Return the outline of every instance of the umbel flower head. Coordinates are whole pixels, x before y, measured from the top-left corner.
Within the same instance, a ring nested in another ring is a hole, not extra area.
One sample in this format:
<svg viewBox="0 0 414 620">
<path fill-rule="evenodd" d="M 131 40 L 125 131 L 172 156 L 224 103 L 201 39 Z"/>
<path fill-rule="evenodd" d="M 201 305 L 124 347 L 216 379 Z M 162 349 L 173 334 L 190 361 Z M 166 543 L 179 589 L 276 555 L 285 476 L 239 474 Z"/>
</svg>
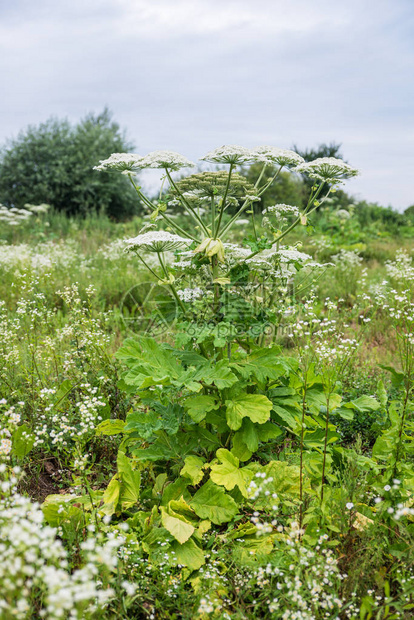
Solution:
<svg viewBox="0 0 414 620">
<path fill-rule="evenodd" d="M 225 171 L 207 171 L 200 173 L 194 174 L 175 182 L 175 186 L 181 193 L 185 194 L 185 198 L 195 199 L 216 198 L 223 196 L 228 180 L 228 173 Z M 228 189 L 228 195 L 240 197 L 249 192 L 253 192 L 255 187 L 243 176 L 235 172 L 232 175 L 230 185 Z M 173 188 L 170 193 L 175 194 L 175 189 Z"/>
<path fill-rule="evenodd" d="M 283 149 L 271 146 L 260 146 L 253 149 L 257 161 L 260 161 L 264 163 L 275 164 L 282 166 L 296 166 L 306 161 L 298 154 L 291 150 Z"/>
<path fill-rule="evenodd" d="M 143 157 L 137 154 L 133 153 L 113 153 L 110 157 L 104 160 L 100 160 L 100 165 L 93 167 L 94 170 L 102 171 L 106 171 L 111 170 L 124 172 L 125 171 L 133 171 L 139 168 Z"/>
<path fill-rule="evenodd" d="M 125 252 L 136 251 L 142 251 L 159 253 L 162 252 L 171 251 L 186 247 L 191 244 L 191 240 L 183 238 L 178 235 L 170 233 L 166 231 L 152 231 L 138 235 L 137 237 L 125 240 L 126 245 Z"/>
<path fill-rule="evenodd" d="M 295 172 L 305 173 L 311 178 L 330 183 L 340 183 L 342 180 L 359 175 L 359 171 L 343 161 L 343 160 L 331 157 L 325 157 L 323 158 L 319 158 L 313 161 L 300 164 L 295 168 Z"/>
<path fill-rule="evenodd" d="M 238 164 L 255 161 L 256 157 L 255 153 L 251 150 L 241 146 L 233 145 L 224 145 L 207 153 L 205 156 L 200 158 L 202 160 L 215 163 Z"/>
<path fill-rule="evenodd" d="M 157 169 L 161 168 L 173 170 L 177 170 L 188 167 L 193 167 L 196 165 L 180 154 L 169 150 L 158 150 L 149 153 L 141 159 L 139 168 L 153 168 Z"/>
</svg>

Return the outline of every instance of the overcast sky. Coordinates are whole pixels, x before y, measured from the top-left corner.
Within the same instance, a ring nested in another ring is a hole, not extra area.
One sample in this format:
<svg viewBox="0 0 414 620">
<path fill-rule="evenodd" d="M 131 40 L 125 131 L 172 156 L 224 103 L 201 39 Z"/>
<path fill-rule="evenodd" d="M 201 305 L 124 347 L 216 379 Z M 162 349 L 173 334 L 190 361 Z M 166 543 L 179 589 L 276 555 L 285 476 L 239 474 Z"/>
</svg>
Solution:
<svg viewBox="0 0 414 620">
<path fill-rule="evenodd" d="M 331 141 L 341 142 L 345 158 L 362 171 L 360 177 L 347 183 L 346 189 L 358 197 L 403 209 L 414 203 L 414 0 L 0 0 L 0 144 L 30 124 L 38 124 L 53 115 L 76 121 L 89 112 L 99 112 L 107 105 L 141 154 L 157 149 L 173 149 L 194 160 L 213 148 L 225 144 L 239 144 L 249 147 L 266 144 L 288 148 L 294 143 L 303 148 Z"/>
</svg>

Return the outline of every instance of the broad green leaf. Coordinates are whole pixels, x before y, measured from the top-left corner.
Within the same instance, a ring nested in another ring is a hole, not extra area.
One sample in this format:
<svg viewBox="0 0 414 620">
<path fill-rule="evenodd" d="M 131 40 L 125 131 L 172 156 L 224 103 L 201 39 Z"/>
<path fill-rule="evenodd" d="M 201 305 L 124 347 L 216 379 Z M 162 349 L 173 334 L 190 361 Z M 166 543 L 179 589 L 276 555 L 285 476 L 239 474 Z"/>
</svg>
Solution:
<svg viewBox="0 0 414 620">
<path fill-rule="evenodd" d="M 115 419 L 107 419 L 102 422 L 96 427 L 95 431 L 96 435 L 103 435 L 110 436 L 119 434 L 124 432 L 125 427 L 125 423 L 123 420 Z"/>
<path fill-rule="evenodd" d="M 24 458 L 31 450 L 34 444 L 35 436 L 31 432 L 29 428 L 26 424 L 22 424 L 13 432 L 12 437 L 12 453 L 19 458 Z"/>
<path fill-rule="evenodd" d="M 391 366 L 381 365 L 380 363 L 379 367 L 391 373 L 391 378 L 392 386 L 395 388 L 399 388 L 403 384 L 405 376 L 403 372 L 398 371 L 392 367 Z"/>
<path fill-rule="evenodd" d="M 299 497 L 300 487 L 300 468 L 295 465 L 291 465 L 285 461 L 271 461 L 265 466 L 260 466 L 257 462 L 251 463 L 244 468 L 245 471 L 250 470 L 251 479 L 255 480 L 258 486 L 263 488 L 258 497 L 253 500 L 256 508 L 263 509 L 268 509 L 274 504 L 281 500 L 285 502 Z M 303 481 L 305 493 L 310 490 L 309 481 L 305 476 Z M 260 472 L 265 474 L 265 478 L 259 478 L 256 480 L 255 475 Z"/>
<path fill-rule="evenodd" d="M 350 404 L 351 403 L 346 403 L 342 406 L 337 408 L 334 412 L 334 414 L 344 419 L 349 421 L 353 420 L 355 414 L 354 413 L 354 409 L 353 405 L 351 409 Z"/>
<path fill-rule="evenodd" d="M 309 409 L 314 413 L 318 414 L 322 407 L 327 407 L 328 400 L 326 394 L 322 391 L 312 389 L 307 391 L 306 396 L 306 403 Z M 334 410 L 341 405 L 342 397 L 338 394 L 334 393 L 329 395 L 329 407 L 330 411 Z"/>
<path fill-rule="evenodd" d="M 291 432 L 298 435 L 301 431 L 301 421 L 298 415 L 294 412 L 274 404 L 272 418 L 276 420 L 277 423 L 282 425 L 283 427 L 287 427 Z"/>
<path fill-rule="evenodd" d="M 384 381 L 380 380 L 379 381 L 377 385 L 377 396 L 379 401 L 382 408 L 382 409 L 386 409 L 388 399 L 388 395 L 383 382 Z"/>
<path fill-rule="evenodd" d="M 118 479 L 117 475 L 112 478 L 105 491 L 103 495 L 103 499 L 104 505 L 100 509 L 100 511 L 109 516 L 113 514 L 117 511 L 117 506 L 118 506 L 121 488 L 121 484 Z"/>
<path fill-rule="evenodd" d="M 306 429 L 304 432 L 304 442 L 307 447 L 316 448 L 323 448 L 325 441 L 325 429 L 320 428 L 311 431 Z M 327 445 L 334 443 L 340 439 L 340 435 L 339 435 L 333 430 L 334 426 L 330 425 L 327 432 Z"/>
<path fill-rule="evenodd" d="M 375 398 L 365 395 L 351 401 L 352 404 L 358 409 L 363 412 L 368 411 L 375 411 L 379 409 L 381 405 Z"/>
<path fill-rule="evenodd" d="M 124 431 L 136 433 L 134 436 L 138 436 L 143 439 L 148 439 L 154 435 L 154 433 L 162 428 L 162 422 L 154 412 L 135 411 L 128 414 Z"/>
<path fill-rule="evenodd" d="M 195 494 L 190 503 L 191 506 L 199 517 L 203 519 L 207 519 L 212 522 L 218 525 L 231 521 L 236 515 L 238 511 L 238 506 L 232 497 L 226 493 L 222 487 L 209 480 Z"/>
<path fill-rule="evenodd" d="M 130 370 L 124 374 L 123 379 L 129 385 L 133 385 L 138 388 L 143 388 L 158 384 L 169 385 L 181 375 L 183 371 L 179 360 L 172 350 L 163 347 L 152 338 L 146 337 L 141 337 L 138 339 L 129 338 L 124 341 L 122 346 L 115 355 L 119 359 L 124 361 Z"/>
<path fill-rule="evenodd" d="M 273 423 L 269 421 L 257 427 L 257 431 L 259 436 L 259 440 L 262 442 L 266 442 L 279 437 L 283 435 L 283 431 L 280 427 Z"/>
<path fill-rule="evenodd" d="M 165 445 L 157 442 L 152 444 L 146 448 L 142 448 L 132 449 L 131 451 L 137 461 L 150 461 L 167 460 L 176 456 L 176 452 Z"/>
<path fill-rule="evenodd" d="M 160 506 L 161 516 L 161 520 L 164 527 L 173 535 L 176 540 L 182 544 L 186 542 L 191 537 L 195 530 L 195 527 L 182 516 L 176 515 L 169 507 Z"/>
<path fill-rule="evenodd" d="M 175 553 L 175 559 L 176 563 L 185 566 L 191 570 L 198 570 L 205 563 L 204 554 L 202 550 L 194 541 L 193 539 L 189 539 L 183 544 L 176 542 L 172 543 L 171 548 Z"/>
<path fill-rule="evenodd" d="M 250 565 L 252 561 L 252 557 L 256 557 L 268 562 L 268 558 L 264 557 L 270 555 L 273 549 L 273 540 L 271 535 L 257 537 L 256 535 L 248 539 L 244 538 L 243 543 L 235 541 L 232 551 L 235 558 L 238 563 Z"/>
<path fill-rule="evenodd" d="M 192 379 L 195 381 L 202 381 L 209 386 L 213 384 L 220 390 L 233 386 L 238 380 L 237 376 L 233 373 L 229 367 L 229 362 L 226 360 L 220 360 L 218 363 L 214 362 L 209 363 L 199 369 L 193 374 Z"/>
<path fill-rule="evenodd" d="M 156 477 L 152 492 L 152 494 L 154 498 L 158 498 L 163 492 L 168 480 L 168 475 L 164 472 L 163 472 Z"/>
<path fill-rule="evenodd" d="M 286 374 L 292 369 L 292 365 L 291 361 L 281 356 L 281 351 L 280 347 L 275 346 L 271 348 L 260 348 L 249 355 L 246 361 L 246 365 L 259 382 L 263 383 L 267 380 L 275 380 Z"/>
<path fill-rule="evenodd" d="M 141 478 L 141 473 L 137 470 L 133 470 L 131 461 L 122 451 L 118 451 L 117 463 L 118 473 L 121 482 L 120 501 L 123 508 L 127 508 L 137 503 L 139 497 Z"/>
<path fill-rule="evenodd" d="M 239 469 L 239 459 L 226 449 L 220 448 L 216 454 L 220 463 L 214 463 L 211 467 L 211 472 L 210 477 L 213 482 L 221 486 L 223 486 L 230 491 L 237 485 L 244 497 L 247 496 L 246 482 L 249 482 L 252 476 L 251 472 L 245 468 L 243 469 Z"/>
<path fill-rule="evenodd" d="M 237 431 L 232 438 L 232 452 L 240 461 L 244 462 L 250 460 L 253 453 L 248 448 L 243 439 L 243 434 L 241 431 Z"/>
<path fill-rule="evenodd" d="M 243 392 L 231 400 L 226 400 L 226 417 L 229 427 L 234 430 L 238 430 L 241 426 L 244 417 L 248 417 L 253 422 L 262 424 L 268 421 L 273 404 L 266 396 L 258 394 L 248 394 Z"/>
<path fill-rule="evenodd" d="M 172 500 L 177 500 L 182 497 L 187 501 L 191 500 L 191 496 L 187 489 L 190 483 L 189 479 L 179 477 L 172 483 L 166 485 L 163 493 L 162 500 L 161 504 L 165 506 Z"/>
<path fill-rule="evenodd" d="M 75 508 L 71 505 L 80 498 L 71 494 L 53 494 L 46 497 L 41 507 L 44 516 L 48 524 L 53 527 L 58 527 L 63 521 L 67 519 L 69 510 L 71 508 Z M 82 510 L 78 509 L 82 514 L 84 514 Z"/>
<path fill-rule="evenodd" d="M 187 398 L 184 402 L 183 405 L 187 412 L 194 422 L 198 423 L 203 420 L 210 411 L 217 408 L 217 404 L 216 400 L 213 396 L 201 394 Z"/>
<path fill-rule="evenodd" d="M 180 475 L 184 477 L 189 478 L 193 485 L 197 485 L 203 479 L 204 473 L 203 468 L 205 463 L 203 459 L 197 456 L 190 455 L 185 458 L 185 463 L 184 467 L 180 470 Z"/>
<path fill-rule="evenodd" d="M 169 403 L 165 406 L 157 400 L 149 399 L 143 399 L 143 403 L 147 404 L 151 407 L 152 411 L 147 412 L 152 419 L 152 420 L 160 424 L 160 426 L 169 436 L 176 435 L 182 423 L 184 412 L 184 408 L 180 405 L 176 403 Z"/>
</svg>

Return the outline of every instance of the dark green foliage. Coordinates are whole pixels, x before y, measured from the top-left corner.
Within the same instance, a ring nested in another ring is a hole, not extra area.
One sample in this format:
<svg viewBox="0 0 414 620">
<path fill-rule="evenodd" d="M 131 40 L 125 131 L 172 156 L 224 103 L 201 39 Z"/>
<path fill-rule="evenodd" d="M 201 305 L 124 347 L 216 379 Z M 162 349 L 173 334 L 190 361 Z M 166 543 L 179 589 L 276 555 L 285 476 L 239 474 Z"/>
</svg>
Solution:
<svg viewBox="0 0 414 620">
<path fill-rule="evenodd" d="M 355 210 L 355 214 L 362 228 L 365 229 L 374 224 L 378 226 L 379 223 L 383 225 L 388 234 L 398 235 L 401 231 L 401 227 L 410 225 L 410 219 L 407 215 L 407 211 L 403 213 L 400 213 L 391 207 L 383 207 L 375 203 L 367 203 L 366 201 L 357 202 L 357 207 Z"/>
<path fill-rule="evenodd" d="M 291 148 L 296 152 L 308 162 L 319 158 L 326 157 L 333 157 L 339 159 L 343 159 L 343 155 L 340 153 L 341 145 L 333 142 L 329 144 L 322 143 L 317 147 L 313 149 L 300 149 L 295 145 Z"/>
<path fill-rule="evenodd" d="M 410 205 L 404 212 L 404 215 L 409 218 L 411 222 L 414 222 L 414 205 Z"/>
<path fill-rule="evenodd" d="M 76 125 L 71 125 L 68 121 L 52 118 L 36 127 L 31 126 L 3 148 L 0 161 L 0 203 L 10 207 L 23 207 L 25 203 L 37 204 L 48 203 L 55 209 L 69 215 L 84 214 L 94 211 L 104 212 L 111 217 L 119 220 L 132 215 L 137 211 L 137 199 L 133 189 L 127 179 L 120 175 L 94 172 L 93 167 L 114 152 L 130 151 L 132 147 L 126 140 L 117 123 L 112 121 L 110 112 L 106 109 L 97 116 L 89 114 Z"/>
</svg>

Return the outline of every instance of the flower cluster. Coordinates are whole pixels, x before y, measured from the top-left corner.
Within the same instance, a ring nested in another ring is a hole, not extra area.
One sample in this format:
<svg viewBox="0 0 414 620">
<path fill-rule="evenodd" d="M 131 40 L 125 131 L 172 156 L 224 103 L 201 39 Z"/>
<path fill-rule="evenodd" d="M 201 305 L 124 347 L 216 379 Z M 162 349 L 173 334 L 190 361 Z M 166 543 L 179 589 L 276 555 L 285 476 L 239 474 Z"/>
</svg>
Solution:
<svg viewBox="0 0 414 620">
<path fill-rule="evenodd" d="M 344 180 L 358 175 L 359 171 L 343 161 L 343 160 L 331 157 L 325 157 L 323 158 L 319 158 L 313 161 L 302 163 L 295 168 L 295 171 L 306 174 L 313 179 L 332 184 L 336 184 L 340 183 Z"/>
<path fill-rule="evenodd" d="M 286 528 L 283 534 L 283 539 L 287 547 L 283 561 L 277 564 L 269 563 L 265 566 L 259 566 L 252 578 L 252 586 L 262 590 L 273 589 L 273 598 L 267 601 L 268 611 L 271 617 L 280 620 L 315 620 L 315 618 L 337 618 L 340 611 L 343 607 L 344 603 L 339 594 L 341 583 L 346 576 L 339 571 L 338 562 L 332 550 L 324 546 L 327 536 L 322 535 L 313 549 L 305 546 L 301 542 L 301 531 L 296 521 L 292 522 L 290 528 Z"/>
<path fill-rule="evenodd" d="M 32 503 L 29 499 L 14 493 L 9 498 L 0 500 L 0 524 L 1 534 L 0 557 L 0 617 L 12 617 L 22 620 L 35 615 L 40 611 L 40 616 L 50 620 L 69 617 L 74 620 L 84 618 L 101 609 L 115 594 L 113 588 L 103 587 L 101 577 L 103 570 L 113 571 L 117 564 L 116 550 L 123 541 L 111 536 L 101 546 L 95 535 L 89 536 L 81 545 L 83 560 L 78 568 L 71 570 L 64 547 L 58 538 L 56 529 L 44 524 L 44 515 L 38 504 Z M 35 594 L 40 591 L 44 594 L 39 600 Z M 40 600 L 41 610 L 37 608 Z M 17 480 L 15 475 L 12 482 Z"/>
<path fill-rule="evenodd" d="M 264 163 L 275 164 L 282 166 L 297 166 L 305 161 L 299 154 L 291 150 L 283 149 L 270 146 L 260 146 L 253 149 L 253 153 L 256 155 L 256 161 L 260 161 Z"/>
<path fill-rule="evenodd" d="M 266 208 L 262 212 L 263 215 L 267 214 L 271 214 L 277 217 L 286 216 L 290 216 L 299 217 L 299 209 L 295 206 L 284 204 L 276 204 Z"/>
<path fill-rule="evenodd" d="M 104 160 L 100 160 L 100 164 L 92 169 L 99 171 L 111 171 L 111 170 L 124 172 L 125 171 L 131 172 L 140 168 L 140 164 L 142 161 L 143 157 L 137 154 L 133 153 L 113 153 L 110 157 Z"/>
<path fill-rule="evenodd" d="M 414 282 L 414 270 L 413 257 L 405 250 L 397 250 L 395 261 L 386 261 L 385 266 L 388 276 L 394 280 L 405 282 Z"/>
<path fill-rule="evenodd" d="M 25 209 L 15 208 L 17 207 L 8 208 L 0 204 L 0 222 L 4 222 L 12 226 L 17 226 L 23 222 L 27 222 L 33 214 L 31 210 Z"/>
<path fill-rule="evenodd" d="M 224 145 L 209 152 L 204 156 L 200 158 L 201 160 L 216 163 L 232 164 L 233 165 L 255 161 L 256 157 L 254 152 L 244 147 L 235 145 Z"/>
<path fill-rule="evenodd" d="M 181 290 L 177 290 L 177 294 L 182 301 L 187 302 L 191 302 L 196 300 L 202 297 L 204 294 L 203 290 L 199 287 L 194 287 L 196 288 L 186 288 Z"/>
<path fill-rule="evenodd" d="M 125 240 L 126 247 L 125 251 L 129 252 L 132 251 L 137 252 L 141 251 L 148 252 L 154 252 L 159 253 L 179 249 L 187 246 L 192 242 L 176 234 L 172 234 L 166 231 L 151 231 L 146 233 L 138 235 L 137 237 Z"/>
</svg>

